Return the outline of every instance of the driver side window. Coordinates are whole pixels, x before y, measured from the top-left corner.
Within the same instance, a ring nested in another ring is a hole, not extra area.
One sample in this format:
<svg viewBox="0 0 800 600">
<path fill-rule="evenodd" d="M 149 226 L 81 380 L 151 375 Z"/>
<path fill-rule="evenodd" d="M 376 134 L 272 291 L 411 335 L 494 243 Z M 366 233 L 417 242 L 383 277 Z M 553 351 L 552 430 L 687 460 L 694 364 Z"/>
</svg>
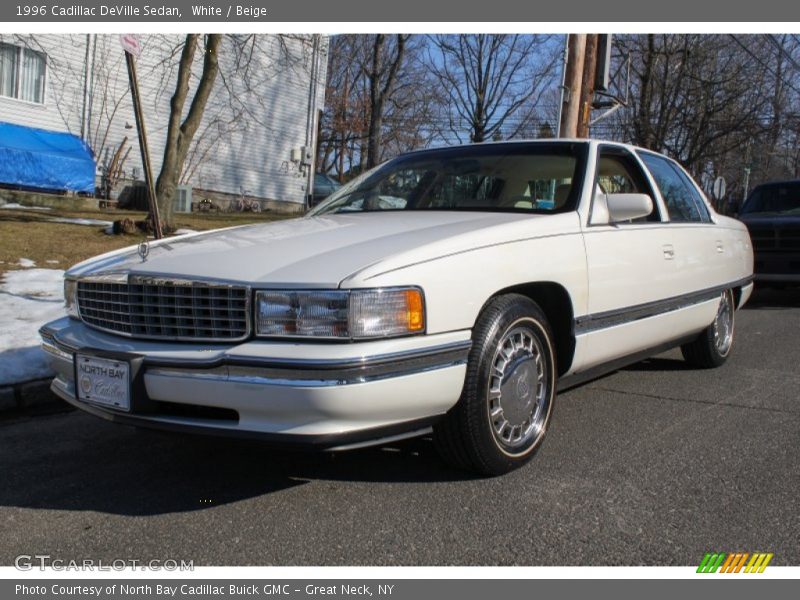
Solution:
<svg viewBox="0 0 800 600">
<path fill-rule="evenodd" d="M 654 199 L 654 195 L 641 168 L 632 155 L 622 148 L 614 147 L 601 147 L 598 158 L 595 186 L 595 193 L 615 194 L 620 193 L 639 193 L 648 195 L 653 201 L 653 209 L 650 215 L 626 223 L 661 222 L 659 211 Z"/>
</svg>

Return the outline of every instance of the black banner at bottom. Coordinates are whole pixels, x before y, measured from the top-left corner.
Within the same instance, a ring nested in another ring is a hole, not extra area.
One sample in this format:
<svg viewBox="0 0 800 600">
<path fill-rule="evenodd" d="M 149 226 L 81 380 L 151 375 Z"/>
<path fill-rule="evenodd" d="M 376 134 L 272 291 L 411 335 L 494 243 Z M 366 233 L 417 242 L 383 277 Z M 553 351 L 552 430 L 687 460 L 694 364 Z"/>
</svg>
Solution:
<svg viewBox="0 0 800 600">
<path fill-rule="evenodd" d="M 111 600 L 231 600 L 269 598 L 293 600 L 388 598 L 392 600 L 458 599 L 463 600 L 481 599 L 492 600 L 499 597 L 531 598 L 536 597 L 605 598 L 642 598 L 671 600 L 709 594 L 726 594 L 726 600 L 752 597 L 756 594 L 776 594 L 769 597 L 787 597 L 790 590 L 797 591 L 797 582 L 792 580 L 727 578 L 700 576 L 696 579 L 651 580 L 647 579 L 610 580 L 494 579 L 488 580 L 458 579 L 359 579 L 219 580 L 199 579 L 109 580 L 46 579 L 0 580 L 0 598 L 20 600 L 24 599 L 77 600 L 96 599 Z"/>
</svg>

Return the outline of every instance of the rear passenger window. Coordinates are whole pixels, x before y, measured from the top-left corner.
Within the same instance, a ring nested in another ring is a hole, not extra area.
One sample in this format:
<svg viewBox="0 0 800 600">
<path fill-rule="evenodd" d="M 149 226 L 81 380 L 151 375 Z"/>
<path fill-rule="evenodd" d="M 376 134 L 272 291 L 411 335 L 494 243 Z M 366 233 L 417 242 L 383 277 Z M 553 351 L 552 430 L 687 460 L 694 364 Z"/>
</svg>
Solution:
<svg viewBox="0 0 800 600">
<path fill-rule="evenodd" d="M 641 158 L 651 173 L 661 193 L 667 208 L 671 222 L 708 222 L 707 210 L 702 212 L 693 195 L 691 189 L 678 169 L 674 168 L 668 160 L 658 156 L 647 153 L 640 153 Z"/>
<path fill-rule="evenodd" d="M 684 171 L 674 165 L 671 165 L 673 168 L 684 182 L 688 189 L 700 213 L 703 222 L 712 222 L 705 202 L 693 181 L 684 173 Z"/>
</svg>

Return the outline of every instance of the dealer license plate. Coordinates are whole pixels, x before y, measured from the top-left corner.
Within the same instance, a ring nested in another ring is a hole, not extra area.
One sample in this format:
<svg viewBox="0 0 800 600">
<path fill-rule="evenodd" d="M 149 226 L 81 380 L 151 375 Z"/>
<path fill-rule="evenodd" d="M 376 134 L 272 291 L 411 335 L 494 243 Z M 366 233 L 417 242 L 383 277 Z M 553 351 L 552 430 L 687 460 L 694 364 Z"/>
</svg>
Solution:
<svg viewBox="0 0 800 600">
<path fill-rule="evenodd" d="M 130 366 L 127 362 L 78 354 L 76 354 L 76 384 L 77 398 L 82 401 L 128 411 L 130 410 Z"/>
</svg>

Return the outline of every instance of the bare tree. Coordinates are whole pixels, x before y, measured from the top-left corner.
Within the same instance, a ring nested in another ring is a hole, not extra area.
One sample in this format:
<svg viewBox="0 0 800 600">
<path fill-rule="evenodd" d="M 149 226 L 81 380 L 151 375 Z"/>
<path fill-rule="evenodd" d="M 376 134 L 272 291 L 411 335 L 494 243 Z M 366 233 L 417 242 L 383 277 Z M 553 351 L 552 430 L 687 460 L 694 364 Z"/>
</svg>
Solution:
<svg viewBox="0 0 800 600">
<path fill-rule="evenodd" d="M 382 132 L 384 112 L 387 101 L 393 92 L 396 84 L 398 71 L 403 62 L 406 42 L 409 36 L 399 34 L 394 37 L 394 44 L 387 43 L 387 36 L 383 34 L 376 34 L 370 46 L 369 58 L 362 67 L 369 87 L 369 114 L 368 123 L 366 167 L 370 168 L 376 165 L 379 161 L 382 138 Z"/>
<path fill-rule="evenodd" d="M 288 85 L 294 77 L 305 85 L 313 58 L 313 35 L 279 35 L 231 34 L 220 37 L 217 53 L 217 76 L 203 110 L 201 122 L 192 139 L 184 160 L 180 165 L 178 182 L 187 183 L 197 179 L 214 156 L 214 150 L 226 140 L 249 131 L 276 136 L 282 135 L 271 118 L 274 111 L 274 96 L 266 92 L 276 77 L 281 76 Z M 171 116 L 175 83 L 180 77 L 185 39 L 176 45 L 174 36 L 154 36 L 164 58 L 151 69 L 151 75 L 157 82 L 154 102 L 159 106 L 169 97 Z M 205 65 L 195 58 L 191 73 L 191 86 L 202 80 Z"/>
<path fill-rule="evenodd" d="M 219 48 L 222 36 L 218 34 L 210 34 L 201 42 L 199 34 L 187 34 L 179 62 L 177 80 L 170 104 L 170 110 L 164 154 L 160 172 L 156 182 L 156 192 L 160 212 L 167 226 L 172 224 L 173 204 L 180 175 L 194 136 L 201 124 L 204 111 L 219 71 Z M 190 94 L 190 81 L 196 49 L 202 43 L 204 50 L 202 70 L 190 102 L 188 113 L 184 116 L 184 107 Z"/>
<path fill-rule="evenodd" d="M 462 35 L 442 35 L 431 38 L 433 49 L 428 63 L 430 69 L 448 95 L 445 119 L 449 132 L 459 141 L 479 142 L 500 137 L 515 137 L 533 115 L 542 95 L 552 83 L 558 52 L 546 46 L 547 36 L 525 35 L 488 34 Z"/>
<path fill-rule="evenodd" d="M 326 111 L 321 120 L 317 164 L 320 171 L 337 173 L 342 181 L 352 173 L 380 162 L 390 156 L 429 144 L 434 134 L 433 126 L 440 98 L 425 64 L 427 37 L 423 36 L 339 35 L 330 40 L 326 88 Z"/>
<path fill-rule="evenodd" d="M 384 132 L 378 160 L 380 161 L 403 152 L 428 146 L 438 138 L 437 120 L 446 102 L 445 96 L 427 67 L 428 48 L 429 40 L 426 35 L 409 36 L 405 49 L 405 59 L 397 77 L 396 85 L 384 108 Z"/>
<path fill-rule="evenodd" d="M 345 173 L 351 171 L 356 164 L 355 149 L 356 141 L 363 139 L 366 129 L 364 118 L 367 112 L 365 96 L 361 92 L 360 81 L 363 77 L 362 69 L 353 58 L 361 49 L 361 36 L 351 35 L 341 35 L 331 38 L 329 45 L 326 91 L 326 110 L 320 123 L 320 133 L 318 137 L 317 168 L 322 172 L 334 171 L 338 174 L 340 181 L 344 181 Z"/>
<path fill-rule="evenodd" d="M 631 58 L 632 75 L 629 106 L 617 112 L 612 119 L 593 128 L 593 133 L 602 137 L 615 137 L 670 154 L 681 162 L 700 180 L 707 183 L 720 174 L 727 179 L 729 193 L 741 198 L 744 192 L 744 179 L 752 173 L 750 184 L 776 177 L 791 176 L 791 147 L 794 151 L 793 127 L 798 123 L 793 116 L 798 97 L 800 70 L 794 56 L 798 49 L 795 36 L 781 35 L 700 35 L 651 34 L 618 36 L 617 42 L 622 54 Z"/>
<path fill-rule="evenodd" d="M 636 36 L 622 40 L 634 56 L 633 64 L 632 103 L 627 115 L 629 125 L 628 134 L 635 144 L 672 154 L 692 170 L 704 162 L 724 154 L 741 143 L 741 133 L 751 135 L 763 132 L 763 120 L 769 97 L 767 90 L 770 82 L 749 56 L 728 36 L 650 34 L 645 36 Z"/>
</svg>

